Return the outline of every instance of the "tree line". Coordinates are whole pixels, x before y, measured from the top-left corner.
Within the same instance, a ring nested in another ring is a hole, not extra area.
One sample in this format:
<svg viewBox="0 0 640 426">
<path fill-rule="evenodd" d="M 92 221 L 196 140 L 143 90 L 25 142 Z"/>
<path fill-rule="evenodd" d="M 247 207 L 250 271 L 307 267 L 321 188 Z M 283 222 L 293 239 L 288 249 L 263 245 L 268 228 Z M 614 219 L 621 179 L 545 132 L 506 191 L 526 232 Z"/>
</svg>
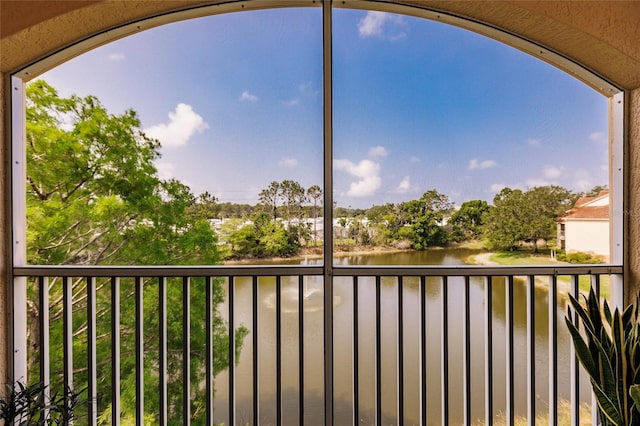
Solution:
<svg viewBox="0 0 640 426">
<path fill-rule="evenodd" d="M 524 190 L 505 187 L 493 197 L 493 205 L 483 200 L 468 200 L 456 208 L 447 195 L 434 189 L 426 191 L 420 198 L 403 202 L 378 205 L 365 209 L 354 209 L 335 206 L 334 213 L 337 223 L 333 230 L 336 245 L 389 246 L 419 250 L 473 240 L 482 241 L 489 250 L 513 250 L 528 242 L 537 252 L 539 240 L 555 240 L 557 218 L 571 208 L 580 196 L 595 196 L 606 187 L 597 186 L 587 193 L 574 192 L 558 185 L 546 185 Z M 285 256 L 295 254 L 302 246 L 317 245 L 318 233 L 310 229 L 311 223 L 315 226 L 322 200 L 322 190 L 315 185 L 306 190 L 298 182 L 287 180 L 281 182 L 273 182 L 259 193 L 260 202 L 243 216 L 244 221 L 231 221 L 225 229 L 226 255 L 230 257 L 252 257 Z M 304 218 L 315 219 L 306 223 Z M 316 198 L 309 196 L 310 190 Z"/>
</svg>

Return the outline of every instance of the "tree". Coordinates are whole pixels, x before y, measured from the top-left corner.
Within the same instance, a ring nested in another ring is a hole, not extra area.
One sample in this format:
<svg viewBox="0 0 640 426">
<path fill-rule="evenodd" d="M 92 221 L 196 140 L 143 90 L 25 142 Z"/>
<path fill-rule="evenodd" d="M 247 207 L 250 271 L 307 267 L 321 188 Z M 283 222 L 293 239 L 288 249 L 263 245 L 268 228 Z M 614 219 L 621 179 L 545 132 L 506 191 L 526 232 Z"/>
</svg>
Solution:
<svg viewBox="0 0 640 426">
<path fill-rule="evenodd" d="M 285 219 L 288 221 L 301 218 L 302 207 L 306 200 L 306 191 L 298 182 L 290 180 L 285 180 L 280 183 L 280 193 L 284 203 L 285 209 Z"/>
<path fill-rule="evenodd" d="M 553 238 L 556 231 L 556 218 L 573 204 L 576 197 L 571 191 L 559 186 L 550 185 L 533 188 L 525 192 L 518 189 L 505 188 L 494 197 L 494 205 L 483 218 L 484 224 L 484 233 L 491 249 L 514 249 L 522 241 L 532 241 L 534 248 L 537 252 L 537 240 Z"/>
<path fill-rule="evenodd" d="M 279 221 L 272 219 L 269 214 L 263 212 L 253 216 L 251 224 L 244 225 L 229 235 L 228 240 L 232 248 L 232 256 L 237 258 L 250 257 L 290 256 L 298 250 L 299 244 L 298 227 L 293 227 L 285 228 L 283 224 Z"/>
<path fill-rule="evenodd" d="M 391 203 L 387 203 L 383 205 L 375 205 L 366 210 L 366 216 L 371 222 L 378 223 L 383 222 L 386 215 L 393 213 L 395 209 L 395 204 Z"/>
<path fill-rule="evenodd" d="M 94 96 L 61 98 L 54 88 L 42 80 L 27 85 L 26 111 L 28 260 L 33 264 L 119 264 L 142 265 L 185 264 L 216 264 L 219 260 L 216 236 L 209 225 L 209 208 L 216 200 L 208 194 L 196 199 L 185 185 L 175 180 L 160 180 L 153 162 L 159 158 L 159 142 L 145 136 L 136 112 L 129 110 L 120 115 L 110 114 Z M 121 383 L 123 396 L 121 404 L 124 417 L 135 415 L 135 352 L 132 339 L 135 309 L 131 299 L 136 283 L 124 277 L 121 281 L 121 312 L 122 334 Z M 110 346 L 109 316 L 111 311 L 109 279 L 98 282 L 97 350 L 101 380 L 98 407 L 109 407 L 111 382 L 102 378 L 108 377 Z M 182 286 L 167 285 L 168 363 L 170 371 L 181 371 Z M 145 307 L 145 342 L 157 341 L 158 305 L 156 284 L 147 280 L 143 283 Z M 204 286 L 195 284 L 192 288 L 191 327 L 194 347 L 204 340 Z M 86 359 L 86 319 L 74 315 L 74 352 L 78 359 Z M 158 407 L 157 388 L 159 376 L 148 362 L 144 370 L 148 406 Z M 168 376 L 170 390 L 168 407 L 169 413 L 179 413 L 181 404 L 180 375 L 172 374 Z M 51 293 L 50 319 L 52 324 L 60 321 L 62 312 L 59 280 L 50 281 Z M 216 347 L 225 347 L 229 342 L 225 323 L 215 311 L 213 338 Z M 74 310 L 86 309 L 86 280 L 73 280 Z M 192 372 L 201 375 L 204 368 L 204 354 L 194 350 L 192 354 Z M 218 350 L 213 368 L 218 373 L 228 366 L 227 351 Z M 51 338 L 52 347 L 62 346 L 61 327 L 52 327 Z M 225 298 L 220 283 L 214 282 L 213 303 L 220 304 Z M 241 328 L 236 333 L 235 349 L 238 354 L 247 329 Z M 51 351 L 51 365 L 62 366 L 60 351 Z M 203 388 L 195 385 L 191 405 L 202 399 Z M 76 383 L 86 383 L 86 371 L 80 370 L 75 376 Z M 155 359 L 153 346 L 145 347 L 145 356 Z M 108 423 L 109 411 L 105 410 L 101 419 Z M 202 410 L 193 410 L 195 416 L 202 416 Z"/>
<path fill-rule="evenodd" d="M 411 231 L 408 235 L 406 229 L 401 228 L 403 236 L 408 236 L 415 248 L 420 249 L 425 249 L 431 246 L 439 246 L 446 245 L 448 240 L 447 234 L 444 230 L 445 219 L 449 214 L 453 208 L 453 204 L 446 195 L 440 193 L 435 190 L 429 190 L 422 195 L 420 199 L 406 202 L 400 204 L 400 223 L 405 227 L 409 227 Z"/>
<path fill-rule="evenodd" d="M 260 203 L 268 208 L 272 213 L 274 221 L 277 217 L 277 207 L 280 195 L 280 182 L 272 181 L 268 188 L 262 190 L 259 194 L 259 199 Z"/>
<path fill-rule="evenodd" d="M 480 238 L 482 232 L 483 216 L 489 209 L 488 203 L 483 200 L 471 200 L 463 203 L 458 210 L 454 212 L 448 222 L 451 231 L 451 235 L 454 240 L 459 241 L 472 240 Z"/>
<path fill-rule="evenodd" d="M 516 248 L 519 242 L 525 238 L 524 224 L 520 217 L 526 207 L 526 202 L 522 191 L 518 189 L 513 190 L 507 187 L 502 189 L 493 199 L 493 206 L 490 206 L 489 211 L 483 216 L 484 228 L 484 234 L 487 239 L 487 245 L 489 249 L 505 249 L 512 250 Z"/>
<path fill-rule="evenodd" d="M 318 245 L 317 244 L 317 216 L 318 218 L 317 211 L 317 207 L 320 200 L 322 199 L 323 193 L 322 189 L 317 185 L 313 185 L 307 189 L 307 195 L 308 199 L 313 201 L 313 220 L 314 222 L 313 227 L 313 238 L 314 246 Z"/>
<path fill-rule="evenodd" d="M 204 218 L 208 220 L 217 218 L 220 210 L 216 197 L 212 195 L 208 192 L 204 192 L 198 196 L 188 210 L 189 215 L 194 219 Z"/>
<path fill-rule="evenodd" d="M 608 189 L 607 185 L 597 185 L 587 192 L 586 191 L 583 195 L 586 197 L 594 197 L 599 195 L 603 191 L 607 191 Z"/>
<path fill-rule="evenodd" d="M 537 241 L 540 239 L 550 239 L 555 237 L 558 217 L 573 206 L 577 196 L 570 191 L 560 186 L 554 185 L 534 187 L 525 193 L 528 210 L 528 226 L 525 227 L 526 231 L 526 239 L 532 242 L 534 247 L 534 252 L 537 251 Z"/>
</svg>

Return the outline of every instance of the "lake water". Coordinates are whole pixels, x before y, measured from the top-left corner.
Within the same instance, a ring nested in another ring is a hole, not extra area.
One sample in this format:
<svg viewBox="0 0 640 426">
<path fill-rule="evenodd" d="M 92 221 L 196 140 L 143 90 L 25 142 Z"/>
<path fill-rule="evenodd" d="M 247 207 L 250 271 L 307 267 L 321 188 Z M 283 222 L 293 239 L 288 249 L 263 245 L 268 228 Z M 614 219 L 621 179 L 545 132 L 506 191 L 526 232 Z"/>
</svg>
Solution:
<svg viewBox="0 0 640 426">
<path fill-rule="evenodd" d="M 337 276 L 334 281 L 334 401 L 336 425 L 352 425 L 353 389 L 353 279 Z M 323 346 L 322 277 L 305 278 L 304 347 L 304 425 L 323 425 Z M 375 279 L 363 277 L 358 279 L 359 369 L 359 424 L 375 425 L 375 342 L 376 336 Z M 276 352 L 275 278 L 267 277 L 259 279 L 259 395 L 260 425 L 275 424 Z M 405 425 L 419 424 L 420 412 L 420 322 L 419 278 L 407 277 L 403 282 L 404 398 Z M 301 424 L 298 414 L 298 279 L 282 277 L 282 353 L 283 425 Z M 383 277 L 381 281 L 381 316 L 382 402 L 383 424 L 397 424 L 397 402 L 398 279 Z M 450 424 L 462 424 L 463 403 L 463 317 L 464 279 L 454 276 L 448 280 L 449 380 L 449 406 Z M 442 284 L 440 279 L 427 279 L 426 294 L 427 362 L 427 409 L 429 424 L 441 424 L 441 372 Z M 253 416 L 252 315 L 252 280 L 238 277 L 235 283 L 235 323 L 250 329 L 236 371 L 236 424 L 251 424 Z M 485 348 L 484 280 L 472 277 L 470 290 L 471 310 L 471 363 L 472 417 L 484 424 Z M 494 392 L 494 410 L 496 423 L 501 423 L 500 416 L 506 410 L 505 381 L 505 279 L 494 278 L 492 292 Z M 389 264 L 422 265 L 464 264 L 465 259 L 476 252 L 457 249 L 344 256 L 336 259 L 335 265 L 382 265 Z M 527 383 L 526 288 L 524 280 L 515 279 L 514 292 L 515 409 L 518 416 L 526 416 L 526 389 Z M 548 412 L 549 307 L 547 290 L 540 285 L 535 292 L 535 323 L 537 412 Z M 566 298 L 559 294 L 557 307 L 553 307 L 558 321 L 558 370 L 560 399 L 569 400 L 570 338 L 564 325 Z M 228 424 L 228 373 L 223 371 L 216 379 L 215 421 Z M 584 402 L 590 402 L 590 387 L 583 376 L 580 392 Z M 269 263 L 294 263 L 287 260 Z"/>
</svg>

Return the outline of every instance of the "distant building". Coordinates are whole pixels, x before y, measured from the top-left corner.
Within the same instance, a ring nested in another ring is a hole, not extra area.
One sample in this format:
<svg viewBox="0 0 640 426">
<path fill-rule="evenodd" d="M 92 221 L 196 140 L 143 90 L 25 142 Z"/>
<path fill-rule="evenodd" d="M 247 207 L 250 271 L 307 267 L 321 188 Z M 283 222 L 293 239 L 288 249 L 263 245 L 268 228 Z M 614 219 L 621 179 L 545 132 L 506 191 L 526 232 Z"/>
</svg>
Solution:
<svg viewBox="0 0 640 426">
<path fill-rule="evenodd" d="M 569 210 L 558 219 L 558 245 L 568 253 L 573 252 L 582 252 L 591 253 L 609 260 L 610 250 L 609 191 L 604 190 L 594 197 L 582 197 L 578 199 L 573 208 Z"/>
</svg>

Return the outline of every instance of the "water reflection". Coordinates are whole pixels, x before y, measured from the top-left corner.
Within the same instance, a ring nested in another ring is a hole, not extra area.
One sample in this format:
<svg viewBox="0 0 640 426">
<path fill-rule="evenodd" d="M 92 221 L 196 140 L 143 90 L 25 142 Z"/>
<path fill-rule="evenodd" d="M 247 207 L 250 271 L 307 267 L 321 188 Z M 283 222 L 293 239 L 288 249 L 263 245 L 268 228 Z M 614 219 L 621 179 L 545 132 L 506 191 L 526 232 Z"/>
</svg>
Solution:
<svg viewBox="0 0 640 426">
<path fill-rule="evenodd" d="M 335 277 L 334 282 L 334 399 L 336 424 L 352 424 L 354 362 L 356 350 L 354 343 L 354 319 L 358 324 L 357 347 L 359 424 L 375 424 L 376 402 L 376 280 L 372 277 L 359 277 L 356 285 L 352 277 Z M 398 299 L 402 297 L 402 320 L 404 403 L 405 424 L 419 424 L 421 391 L 421 358 L 420 281 L 418 277 L 404 277 L 401 285 L 396 277 L 383 277 L 380 281 L 380 343 L 382 410 L 384 424 L 396 424 L 398 412 L 398 344 L 400 333 Z M 462 424 L 463 364 L 464 278 L 451 276 L 448 280 L 448 316 L 443 319 L 442 298 L 443 284 L 441 278 L 427 277 L 425 289 L 426 323 L 426 363 L 428 424 L 441 424 L 442 390 L 442 325 L 445 320 L 448 325 L 449 367 L 449 406 L 450 424 Z M 308 277 L 303 280 L 304 334 L 304 415 L 306 425 L 323 424 L 323 283 L 321 277 Z M 260 413 L 260 424 L 275 424 L 276 350 L 275 278 L 265 277 L 258 280 L 259 360 L 258 370 Z M 282 277 L 282 358 L 283 424 L 298 424 L 300 403 L 297 391 L 299 384 L 298 368 L 299 362 L 298 277 Z M 484 416 L 485 358 L 485 278 L 471 278 L 470 283 L 470 315 L 472 418 L 481 420 Z M 493 363 L 494 411 L 497 415 L 506 410 L 505 278 L 492 278 Z M 546 287 L 537 285 L 535 292 L 535 380 L 538 413 L 548 412 L 549 364 L 549 311 Z M 516 277 L 513 288 L 514 310 L 515 392 L 514 396 L 516 415 L 526 416 L 527 316 L 525 279 Z M 253 417 L 253 368 L 252 363 L 253 341 L 250 333 L 236 371 L 236 417 L 239 424 L 250 424 Z M 551 310 L 558 320 L 558 388 L 561 399 L 569 399 L 570 339 L 563 325 L 566 301 L 560 296 L 558 305 Z M 236 296 L 235 323 L 248 327 L 252 334 L 252 279 L 238 277 L 235 282 Z M 461 264 L 469 253 L 452 250 L 437 250 L 435 258 L 425 259 L 425 252 L 399 253 L 404 264 Z M 216 421 L 226 422 L 228 418 L 227 372 L 216 378 Z M 373 265 L 388 262 L 388 255 L 341 257 L 339 264 Z M 582 379 L 580 393 L 585 402 L 590 401 L 588 380 Z M 354 290 L 358 293 L 357 317 L 354 317 Z"/>
</svg>

